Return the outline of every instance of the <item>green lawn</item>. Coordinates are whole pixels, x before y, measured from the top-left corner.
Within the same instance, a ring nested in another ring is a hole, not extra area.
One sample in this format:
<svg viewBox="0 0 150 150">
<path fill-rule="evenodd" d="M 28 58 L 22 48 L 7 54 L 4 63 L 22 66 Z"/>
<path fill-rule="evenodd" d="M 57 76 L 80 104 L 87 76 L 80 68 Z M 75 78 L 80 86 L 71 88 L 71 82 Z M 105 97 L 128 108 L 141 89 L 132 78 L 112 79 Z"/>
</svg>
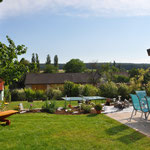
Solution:
<svg viewBox="0 0 150 150">
<path fill-rule="evenodd" d="M 32 102 L 22 101 L 18 101 L 16 102 L 12 102 L 8 105 L 6 109 L 13 109 L 18 108 L 16 107 L 20 104 L 18 103 L 22 103 L 24 108 L 28 109 L 30 106 L 30 104 L 33 104 L 33 108 L 41 108 L 44 103 L 43 101 L 36 101 Z M 65 103 L 65 101 L 61 100 L 57 100 L 56 103 L 58 107 L 64 107 Z M 78 102 L 76 101 L 72 101 L 71 104 L 73 106 L 77 106 L 78 104 Z M 97 100 L 96 103 L 105 103 L 105 100 Z M 70 102 L 67 102 L 67 106 L 69 103 Z M 95 101 L 91 101 L 94 102 L 95 104 Z"/>
<path fill-rule="evenodd" d="M 9 149 L 18 150 L 78 150 L 95 150 L 93 149 L 100 150 L 134 150 L 132 149 L 141 150 L 150 150 L 150 138 L 147 137 L 124 125 L 123 125 L 116 121 L 102 114 L 98 115 L 59 115 L 44 113 L 28 113 L 24 114 L 17 114 L 8 118 L 11 120 L 11 126 L 6 126 L 0 125 L 0 150 L 11 150 Z M 19 103 L 23 103 L 24 108 L 28 108 L 31 103 L 25 102 L 13 102 L 8 105 L 6 109 L 14 109 Z M 41 108 L 44 102 L 40 101 L 35 101 L 32 103 L 34 108 Z M 56 101 L 58 106 L 64 106 L 64 101 Z M 77 105 L 77 102 L 72 102 L 72 105 Z M 98 103 L 102 101 L 96 102 Z"/>
<path fill-rule="evenodd" d="M 17 114 L 8 118 L 12 121 L 10 126 L 0 126 L 0 149 L 5 150 L 11 150 L 9 149 L 18 150 L 95 150 L 93 149 L 100 150 L 127 150 L 131 149 L 142 150 L 146 150 L 150 149 L 150 138 L 147 137 L 139 133 L 132 129 L 125 126 L 114 120 L 113 120 L 102 114 L 100 115 L 57 115 L 45 113 L 28 113 L 24 114 Z"/>
</svg>

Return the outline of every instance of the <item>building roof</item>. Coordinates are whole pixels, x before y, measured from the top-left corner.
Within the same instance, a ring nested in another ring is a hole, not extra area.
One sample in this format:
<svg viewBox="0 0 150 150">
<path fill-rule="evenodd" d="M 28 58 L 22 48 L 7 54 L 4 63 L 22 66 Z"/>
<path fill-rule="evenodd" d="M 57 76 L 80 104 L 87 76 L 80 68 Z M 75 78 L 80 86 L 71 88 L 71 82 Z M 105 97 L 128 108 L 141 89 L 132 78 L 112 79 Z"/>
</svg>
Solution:
<svg viewBox="0 0 150 150">
<path fill-rule="evenodd" d="M 26 74 L 25 85 L 38 84 L 62 84 L 66 81 L 71 81 L 75 83 L 90 83 L 90 74 L 88 73 L 29 73 L 27 75 Z"/>
</svg>

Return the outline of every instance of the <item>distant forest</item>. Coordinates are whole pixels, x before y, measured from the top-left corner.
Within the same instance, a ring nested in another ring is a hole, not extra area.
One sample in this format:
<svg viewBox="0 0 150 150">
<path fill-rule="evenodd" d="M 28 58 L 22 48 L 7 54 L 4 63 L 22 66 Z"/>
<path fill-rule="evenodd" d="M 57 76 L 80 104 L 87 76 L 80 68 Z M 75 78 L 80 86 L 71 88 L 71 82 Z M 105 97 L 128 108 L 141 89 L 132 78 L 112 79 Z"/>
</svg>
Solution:
<svg viewBox="0 0 150 150">
<path fill-rule="evenodd" d="M 127 63 L 115 63 L 115 65 L 116 67 L 120 69 L 130 70 L 130 69 L 135 68 L 138 69 L 136 68 L 141 68 L 146 69 L 150 67 L 150 64 L 141 64 Z M 93 69 L 91 68 L 95 69 L 97 69 L 93 67 L 94 65 L 93 64 L 95 63 L 85 63 L 85 64 L 88 70 L 89 69 Z M 45 64 L 40 64 L 40 69 L 43 70 L 45 66 Z M 65 64 L 59 64 L 59 69 L 63 69 L 63 68 Z M 97 67 L 98 65 L 99 67 L 104 64 L 108 64 L 106 63 L 97 63 Z M 113 65 L 114 65 L 113 63 L 109 63 L 110 64 Z"/>
</svg>

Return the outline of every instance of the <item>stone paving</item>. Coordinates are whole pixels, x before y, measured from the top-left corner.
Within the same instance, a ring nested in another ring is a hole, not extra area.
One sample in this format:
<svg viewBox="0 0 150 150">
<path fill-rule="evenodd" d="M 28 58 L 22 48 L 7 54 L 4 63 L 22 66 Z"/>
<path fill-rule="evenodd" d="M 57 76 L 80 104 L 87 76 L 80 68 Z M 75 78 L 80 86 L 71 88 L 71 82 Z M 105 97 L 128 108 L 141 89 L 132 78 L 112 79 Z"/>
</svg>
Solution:
<svg viewBox="0 0 150 150">
<path fill-rule="evenodd" d="M 141 133 L 146 135 L 150 137 L 150 114 L 148 120 L 148 121 L 144 119 L 144 114 L 142 119 L 141 117 L 141 113 L 139 112 L 137 112 L 137 114 L 133 116 L 132 120 L 130 122 L 131 113 L 132 113 L 131 109 L 126 109 L 129 111 L 123 110 L 125 111 L 119 111 L 105 114 L 108 116 L 111 118 L 112 118 L 120 122 L 121 123 L 126 125 L 136 130 L 137 131 L 141 132 Z M 132 109 L 133 111 L 133 108 Z"/>
</svg>

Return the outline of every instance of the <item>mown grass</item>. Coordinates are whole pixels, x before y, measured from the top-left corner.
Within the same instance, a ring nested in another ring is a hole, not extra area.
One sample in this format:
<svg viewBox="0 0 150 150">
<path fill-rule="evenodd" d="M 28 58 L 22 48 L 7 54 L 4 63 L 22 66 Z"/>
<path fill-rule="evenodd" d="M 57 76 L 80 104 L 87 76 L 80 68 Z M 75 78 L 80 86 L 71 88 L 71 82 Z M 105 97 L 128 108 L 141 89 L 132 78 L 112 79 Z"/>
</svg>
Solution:
<svg viewBox="0 0 150 150">
<path fill-rule="evenodd" d="M 0 126 L 0 149 L 5 150 L 65 150 L 123 150 L 134 150 L 132 149 L 141 150 L 146 150 L 150 149 L 150 139 L 147 137 L 124 125 L 123 125 L 116 121 L 109 118 L 103 114 L 99 115 L 57 115 L 45 113 L 28 113 L 24 114 L 18 114 L 14 115 L 9 118 L 12 122 L 10 126 Z"/>
<path fill-rule="evenodd" d="M 8 118 L 11 120 L 11 126 L 6 126 L 0 125 L 0 150 L 45 150 L 102 150 L 130 150 L 134 149 L 139 150 L 150 150 L 150 138 L 147 137 L 124 125 L 123 125 L 116 121 L 108 117 L 103 114 L 98 115 L 94 114 L 82 115 L 59 115 L 44 113 L 28 113 L 24 114 L 16 114 Z M 33 108 L 41 108 L 44 102 L 40 101 L 35 101 L 31 103 L 24 101 L 20 102 L 11 102 L 7 107 L 7 109 L 12 109 L 16 108 L 19 103 L 23 103 L 24 108 L 28 109 L 30 104 L 33 104 Z M 56 101 L 57 105 L 63 107 L 64 105 L 64 101 Z M 77 102 L 70 103 L 74 106 L 78 104 Z M 96 103 L 104 102 L 100 101 Z"/>
<path fill-rule="evenodd" d="M 7 110 L 12 109 L 16 109 L 20 102 L 21 103 L 22 103 L 24 108 L 27 109 L 29 109 L 31 103 L 33 106 L 33 108 L 41 108 L 43 106 L 44 102 L 45 101 L 35 101 L 31 102 L 23 101 L 15 101 L 17 102 L 11 102 L 9 105 L 8 104 L 6 108 Z M 63 100 L 54 100 L 56 101 L 56 105 L 59 107 L 64 107 L 65 105 L 65 101 Z M 71 101 L 71 104 L 73 106 L 77 106 L 78 104 L 78 102 L 76 101 Z M 105 100 L 99 100 L 95 101 L 91 101 L 93 102 L 100 103 L 105 103 Z M 70 104 L 70 102 L 67 102 L 67 105 Z"/>
</svg>

